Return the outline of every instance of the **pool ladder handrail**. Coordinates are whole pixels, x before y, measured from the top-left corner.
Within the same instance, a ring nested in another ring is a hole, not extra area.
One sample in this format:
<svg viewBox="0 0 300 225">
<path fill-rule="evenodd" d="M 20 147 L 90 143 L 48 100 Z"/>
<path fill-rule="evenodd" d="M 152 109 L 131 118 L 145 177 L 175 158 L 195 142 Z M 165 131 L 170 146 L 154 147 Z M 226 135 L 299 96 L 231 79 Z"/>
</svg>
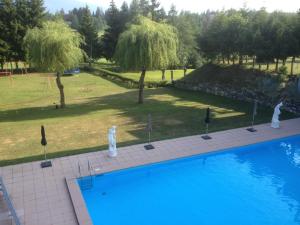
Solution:
<svg viewBox="0 0 300 225">
<path fill-rule="evenodd" d="M 90 180 L 90 182 L 88 186 L 88 187 L 92 187 L 93 185 L 93 168 L 89 160 L 88 159 L 87 168 L 88 166 L 88 171 L 89 175 L 88 176 Z M 79 179 L 82 179 L 84 177 L 82 173 L 82 167 L 79 161 L 78 163 L 78 169 L 79 175 Z"/>
<path fill-rule="evenodd" d="M 78 166 L 79 178 L 82 178 L 81 167 L 80 162 L 78 162 Z"/>
<path fill-rule="evenodd" d="M 91 182 L 93 185 L 93 173 L 92 175 L 93 167 L 91 165 L 89 159 L 88 161 L 88 168 L 90 176 Z"/>
</svg>

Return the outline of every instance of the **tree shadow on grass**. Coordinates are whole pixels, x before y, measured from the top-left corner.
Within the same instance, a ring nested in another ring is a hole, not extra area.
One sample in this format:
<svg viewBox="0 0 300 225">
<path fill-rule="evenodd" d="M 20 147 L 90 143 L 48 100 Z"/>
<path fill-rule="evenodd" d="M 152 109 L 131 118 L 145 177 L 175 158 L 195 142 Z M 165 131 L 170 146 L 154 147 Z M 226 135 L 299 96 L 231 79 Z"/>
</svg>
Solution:
<svg viewBox="0 0 300 225">
<path fill-rule="evenodd" d="M 216 116 L 216 121 L 221 120 L 225 123 L 227 119 L 230 123 L 233 117 L 237 119 L 245 117 L 249 117 L 252 111 L 252 104 L 250 103 L 204 93 L 180 90 L 173 88 L 159 88 L 155 89 L 145 89 L 145 103 L 142 105 L 137 104 L 138 90 L 128 90 L 127 92 L 107 96 L 86 98 L 83 102 L 70 104 L 64 109 L 56 109 L 51 105 L 44 107 L 33 107 L 8 110 L 4 110 L 0 111 L 0 122 L 14 122 L 57 118 L 74 117 L 87 115 L 92 112 L 99 112 L 113 109 L 117 110 L 123 115 L 132 119 L 137 122 L 144 121 L 148 113 L 152 114 L 156 117 L 161 119 L 176 119 L 184 121 L 189 120 L 193 120 L 199 118 L 204 119 L 206 108 L 210 107 Z M 260 106 L 257 121 L 264 121 L 265 117 L 271 118 L 272 112 L 271 108 Z M 282 118 L 284 119 L 296 117 L 290 113 L 285 112 Z"/>
<path fill-rule="evenodd" d="M 204 133 L 205 129 L 204 119 L 207 107 L 212 108 L 212 121 L 210 127 L 210 132 L 248 126 L 250 123 L 253 104 L 198 92 L 184 91 L 172 88 L 145 89 L 145 102 L 142 106 L 137 104 L 137 90 L 130 90 L 124 93 L 100 97 L 93 97 L 85 99 L 85 102 L 74 104 L 69 104 L 66 109 L 58 110 L 53 109 L 54 106 L 19 109 L 17 114 L 15 110 L 0 111 L 0 122 L 31 122 L 46 119 L 74 118 L 87 115 L 93 112 L 99 112 L 99 119 L 106 123 L 106 116 L 124 117 L 128 119 L 121 129 L 125 129 L 127 133 L 134 137 L 134 141 L 119 141 L 117 146 L 126 146 L 134 144 L 147 142 L 147 133 L 145 128 L 148 114 L 151 113 L 153 120 L 153 128 L 152 137 L 153 141 L 180 137 Z M 66 150 L 49 154 L 52 158 L 107 149 L 106 145 L 89 148 Z M 273 112 L 271 108 L 259 106 L 258 115 L 256 119 L 256 123 L 260 123 L 269 122 Z M 3 161 L 0 162 L 0 166 L 15 163 L 32 161 L 42 159 L 42 156 L 32 156 L 32 157 Z M 282 119 L 287 119 L 295 117 L 295 116 L 284 111 Z M 86 118 L 77 118 L 82 121 L 83 128 Z M 121 124 L 108 124 L 118 126 Z M 108 109 L 108 112 L 100 113 Z"/>
<path fill-rule="evenodd" d="M 192 135 L 199 133 L 203 133 L 205 129 L 204 122 L 207 107 L 212 108 L 212 122 L 209 130 L 214 131 L 247 126 L 251 123 L 252 104 L 226 98 L 198 92 L 184 91 L 172 88 L 159 88 L 157 89 L 145 89 L 145 102 L 142 106 L 137 104 L 137 91 L 133 90 L 123 93 L 108 96 L 87 98 L 85 101 L 77 104 L 69 104 L 66 109 L 55 110 L 53 106 L 43 107 L 26 108 L 17 110 L 0 111 L 0 122 L 13 122 L 34 121 L 48 119 L 71 118 L 88 115 L 93 112 L 99 112 L 99 119 L 105 120 L 107 116 L 112 116 L 128 118 L 131 120 L 126 126 L 133 126 L 140 125 L 136 130 L 125 130 L 139 140 L 144 140 L 146 135 L 144 129 L 148 114 L 151 114 L 153 119 L 153 138 L 158 139 Z M 273 109 L 266 107 L 259 107 L 256 123 L 269 122 L 272 115 Z M 285 119 L 296 117 L 290 113 L 284 112 L 282 118 Z M 106 110 L 111 110 L 108 112 L 103 112 Z M 120 124 L 113 124 L 118 126 Z"/>
</svg>

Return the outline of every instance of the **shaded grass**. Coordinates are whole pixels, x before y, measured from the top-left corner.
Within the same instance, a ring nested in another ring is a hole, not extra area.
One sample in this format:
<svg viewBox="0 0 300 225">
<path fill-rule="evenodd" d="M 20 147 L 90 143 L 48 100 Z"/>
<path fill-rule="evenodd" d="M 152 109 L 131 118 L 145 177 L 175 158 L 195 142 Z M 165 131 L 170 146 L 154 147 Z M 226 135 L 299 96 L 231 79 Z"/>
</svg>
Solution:
<svg viewBox="0 0 300 225">
<path fill-rule="evenodd" d="M 13 76 L 13 83 L 6 77 L 0 78 L 0 93 L 1 97 L 0 108 L 0 165 L 12 164 L 42 159 L 42 148 L 40 144 L 40 126 L 45 124 L 48 144 L 48 152 L 52 158 L 81 153 L 107 149 L 107 129 L 113 125 L 117 125 L 117 132 L 118 146 L 124 146 L 148 141 L 145 129 L 148 113 L 152 113 L 153 121 L 153 140 L 159 140 L 204 133 L 204 120 L 206 107 L 211 107 L 213 111 L 213 120 L 210 131 L 214 131 L 246 126 L 250 123 L 250 114 L 252 110 L 252 104 L 247 103 L 207 94 L 167 88 L 145 89 L 145 105 L 137 105 L 138 92 L 134 89 L 128 89 L 119 84 L 111 82 L 90 74 L 83 73 L 79 75 L 61 78 L 65 88 L 67 109 L 56 110 L 53 103 L 57 103 L 59 95 L 55 83 L 54 75 L 37 74 L 25 76 Z M 272 108 L 260 107 L 256 122 L 258 123 L 269 122 L 272 115 Z M 282 118 L 294 118 L 292 114 L 284 112 Z"/>
<path fill-rule="evenodd" d="M 157 70 L 153 71 L 147 71 L 146 73 L 145 82 L 156 82 L 158 83 L 163 81 L 162 78 L 162 71 L 160 70 Z M 141 72 L 118 72 L 118 76 L 119 75 L 125 78 L 131 79 L 137 82 L 138 82 L 140 78 Z M 101 61 L 101 63 L 95 64 L 92 66 L 95 68 L 105 69 L 111 71 L 113 71 L 117 68 L 112 64 L 106 63 Z M 183 69 L 179 69 L 177 70 L 173 70 L 173 79 L 176 80 L 180 79 L 184 77 L 184 71 Z M 166 70 L 165 73 L 165 79 L 166 83 L 171 83 L 172 79 L 171 78 L 171 70 Z M 195 70 L 191 69 L 187 69 L 187 74 L 191 73 L 191 72 Z"/>
<path fill-rule="evenodd" d="M 145 81 L 148 82 L 158 82 L 162 81 L 162 72 L 158 70 L 156 71 L 147 71 Z M 135 72 L 129 72 L 125 73 L 121 73 L 124 77 L 136 80 L 137 81 L 139 81 L 141 73 Z M 183 70 L 174 70 L 174 75 L 173 77 L 175 81 L 184 77 L 184 73 Z M 166 69 L 165 76 L 167 83 L 171 83 L 171 71 Z M 193 71 L 194 70 L 190 69 L 187 72 L 187 74 Z"/>
</svg>

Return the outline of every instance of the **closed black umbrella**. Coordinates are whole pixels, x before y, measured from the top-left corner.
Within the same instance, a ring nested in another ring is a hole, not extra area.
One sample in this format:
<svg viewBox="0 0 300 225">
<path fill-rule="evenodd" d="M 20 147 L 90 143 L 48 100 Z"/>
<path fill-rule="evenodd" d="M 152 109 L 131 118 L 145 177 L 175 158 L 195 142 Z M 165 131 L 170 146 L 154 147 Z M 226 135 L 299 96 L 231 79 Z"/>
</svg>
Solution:
<svg viewBox="0 0 300 225">
<path fill-rule="evenodd" d="M 206 135 L 201 137 L 205 140 L 208 140 L 213 139 L 208 135 L 209 125 L 211 121 L 211 112 L 210 108 L 207 108 L 206 112 L 206 116 L 204 120 L 204 121 L 206 125 Z"/>
<path fill-rule="evenodd" d="M 44 146 L 44 159 L 45 161 L 41 163 L 41 166 L 42 168 L 51 167 L 52 165 L 51 161 L 47 161 L 46 149 L 47 143 L 45 130 L 44 126 L 41 126 L 41 145 Z"/>
<path fill-rule="evenodd" d="M 45 130 L 44 126 L 41 126 L 41 145 L 46 146 L 47 144 L 46 136 L 45 131 Z"/>
<path fill-rule="evenodd" d="M 211 120 L 210 115 L 210 108 L 207 108 L 206 113 L 205 123 L 208 124 L 209 124 Z"/>
</svg>

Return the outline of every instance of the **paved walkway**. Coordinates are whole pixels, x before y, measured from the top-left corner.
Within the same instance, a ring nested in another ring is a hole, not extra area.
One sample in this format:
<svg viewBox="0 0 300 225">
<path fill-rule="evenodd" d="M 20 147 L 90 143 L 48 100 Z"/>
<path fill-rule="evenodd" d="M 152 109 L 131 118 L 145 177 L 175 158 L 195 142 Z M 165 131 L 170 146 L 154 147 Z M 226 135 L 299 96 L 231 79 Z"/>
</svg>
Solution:
<svg viewBox="0 0 300 225">
<path fill-rule="evenodd" d="M 94 169 L 99 173 L 140 165 L 208 152 L 274 139 L 293 135 L 300 134 L 300 119 L 295 119 L 282 122 L 282 127 L 277 130 L 270 128 L 270 124 L 265 124 L 257 126 L 258 133 L 250 133 L 243 128 L 213 133 L 210 135 L 214 138 L 209 141 L 205 141 L 199 136 L 194 136 L 163 141 L 155 142 L 154 145 L 156 149 L 152 151 L 145 151 L 142 145 L 138 145 L 126 147 L 119 149 L 119 156 L 114 159 L 108 158 L 106 151 L 91 153 L 80 155 L 61 158 L 53 160 L 53 168 L 40 169 L 40 162 L 36 162 L 4 167 L 0 168 L 0 174 L 3 178 L 14 205 L 23 225 L 77 225 L 77 221 L 67 188 L 65 178 L 74 177 L 78 177 L 78 162 L 82 167 L 83 174 L 88 174 L 87 164 L 89 160 Z"/>
<path fill-rule="evenodd" d="M 0 200 L 0 224 L 3 225 L 11 225 L 11 221 L 9 217 L 9 214 L 7 210 L 8 210 L 6 205 L 1 195 Z"/>
</svg>

